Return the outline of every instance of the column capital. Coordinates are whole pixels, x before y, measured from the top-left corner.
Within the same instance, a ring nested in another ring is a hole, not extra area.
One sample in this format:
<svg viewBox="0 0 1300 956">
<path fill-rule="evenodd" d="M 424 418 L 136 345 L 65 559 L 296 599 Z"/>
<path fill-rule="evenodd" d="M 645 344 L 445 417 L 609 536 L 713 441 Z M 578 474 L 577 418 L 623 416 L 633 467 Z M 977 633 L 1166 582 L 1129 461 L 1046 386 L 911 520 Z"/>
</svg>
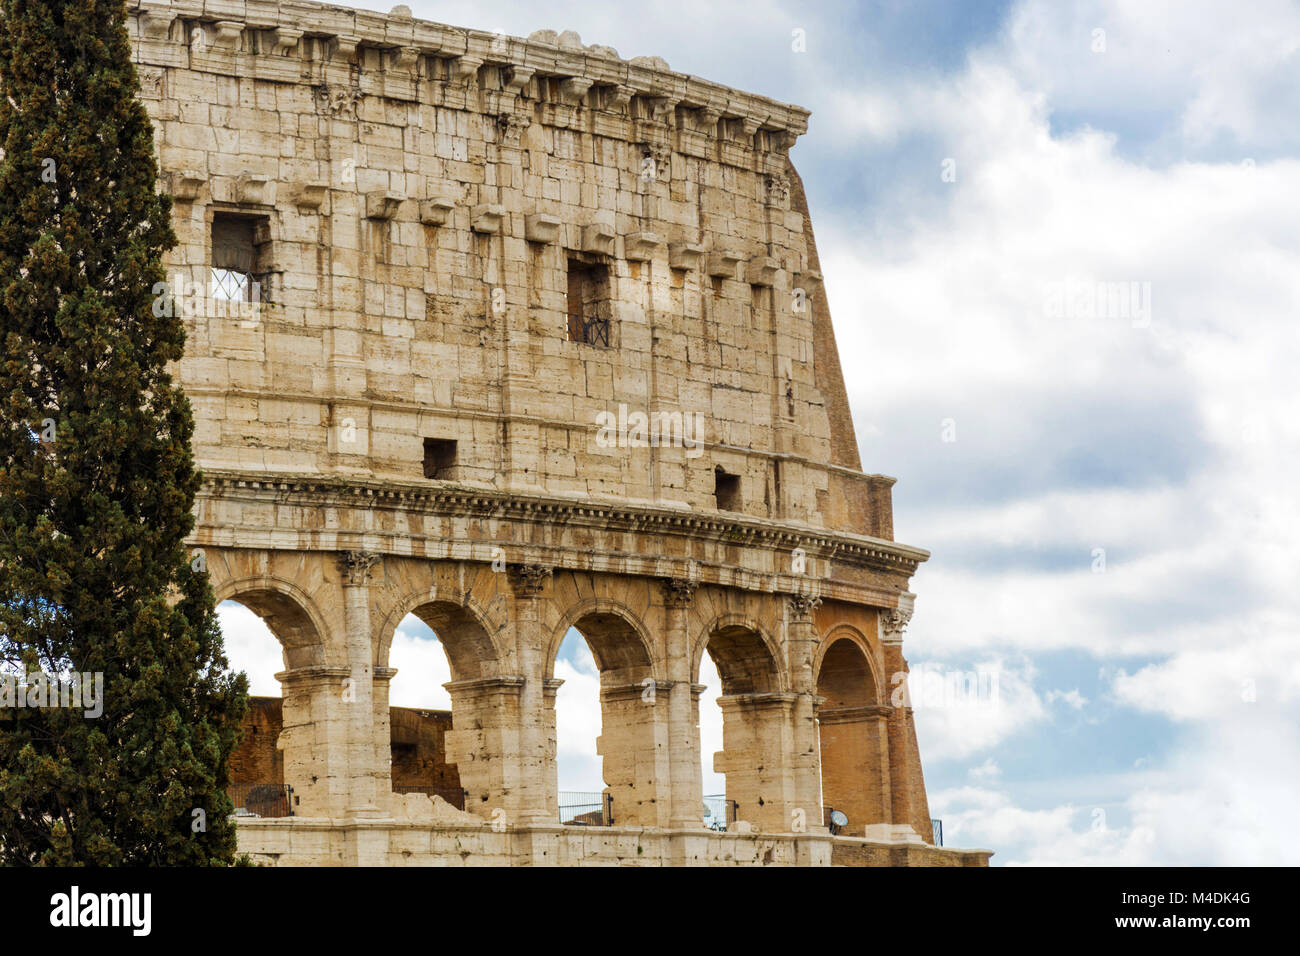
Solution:
<svg viewBox="0 0 1300 956">
<path fill-rule="evenodd" d="M 886 643 L 901 643 L 904 631 L 908 625 L 912 616 L 912 611 L 908 609 L 884 609 L 879 612 L 879 617 L 882 640 Z"/>
<path fill-rule="evenodd" d="M 793 621 L 801 623 L 811 623 L 813 615 L 822 602 L 821 597 L 811 594 L 802 593 L 792 595 L 787 597 L 787 604 Z"/>
<path fill-rule="evenodd" d="M 684 608 L 689 606 L 692 602 L 698 586 L 698 582 L 678 577 L 662 578 L 660 581 L 663 592 L 665 604 L 670 607 Z"/>
<path fill-rule="evenodd" d="M 357 550 L 340 552 L 340 560 L 348 585 L 357 586 L 367 583 L 370 579 L 372 568 L 382 559 L 378 553 Z"/>
<path fill-rule="evenodd" d="M 536 597 L 542 592 L 548 579 L 552 576 L 553 568 L 540 564 L 517 564 L 508 566 L 508 575 L 509 581 L 517 597 Z"/>
</svg>

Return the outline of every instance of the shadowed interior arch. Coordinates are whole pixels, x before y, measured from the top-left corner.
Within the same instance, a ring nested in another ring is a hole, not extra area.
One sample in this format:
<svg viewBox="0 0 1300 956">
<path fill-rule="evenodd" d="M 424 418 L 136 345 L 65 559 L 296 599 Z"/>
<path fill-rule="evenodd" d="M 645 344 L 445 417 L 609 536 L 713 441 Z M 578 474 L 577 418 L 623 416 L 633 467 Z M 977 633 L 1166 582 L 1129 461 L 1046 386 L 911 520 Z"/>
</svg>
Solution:
<svg viewBox="0 0 1300 956">
<path fill-rule="evenodd" d="M 415 608 L 411 612 L 432 630 L 442 645 L 447 656 L 453 681 L 468 680 L 496 675 L 498 663 L 496 649 L 486 629 L 468 608 L 449 602 L 431 602 Z"/>
<path fill-rule="evenodd" d="M 309 817 L 323 811 L 329 800 L 331 764 L 318 753 L 312 724 L 333 706 L 339 695 L 337 679 L 320 673 L 326 662 L 324 638 L 307 609 L 291 595 L 261 585 L 245 589 L 237 586 L 222 595 L 221 602 L 240 605 L 257 616 L 280 645 L 283 669 L 276 668 L 281 691 L 278 699 L 256 699 L 244 721 L 244 741 L 231 758 L 232 798 L 237 805 L 260 815 L 281 816 L 291 813 Z M 284 784 L 293 789 L 282 794 Z"/>
<path fill-rule="evenodd" d="M 638 683 L 652 676 L 652 665 L 648 651 L 639 633 L 630 623 L 613 613 L 594 612 L 580 618 L 572 625 L 586 640 L 600 672 L 602 688 Z"/>
<path fill-rule="evenodd" d="M 323 642 L 310 616 L 300 604 L 288 595 L 269 589 L 236 590 L 223 597 L 222 601 L 232 601 L 243 605 L 258 615 L 281 644 L 286 668 L 291 669 L 322 665 L 324 661 Z"/>
<path fill-rule="evenodd" d="M 394 793 L 427 793 L 481 815 L 503 805 L 505 793 L 516 784 L 505 776 L 507 761 L 502 759 L 510 745 L 506 727 L 516 709 L 518 686 L 508 681 L 502 682 L 497 648 L 488 631 L 473 609 L 452 601 L 436 600 L 416 605 L 407 615 L 428 627 L 446 660 L 450 680 L 442 685 L 449 697 L 450 711 L 429 709 L 429 659 L 421 659 L 414 673 L 406 673 L 407 693 L 416 685 L 423 699 L 420 706 L 390 706 L 376 717 L 389 727 L 391 780 Z M 406 668 L 392 657 L 400 622 L 388 641 L 388 662 L 400 673 Z M 384 698 L 391 701 L 391 689 L 385 689 Z"/>
<path fill-rule="evenodd" d="M 818 696 L 825 698 L 824 709 L 872 705 L 878 703 L 877 690 L 866 656 L 855 642 L 845 637 L 834 641 L 823 657 L 818 677 Z"/>
<path fill-rule="evenodd" d="M 779 690 L 778 666 L 768 646 L 756 631 L 739 625 L 729 625 L 715 630 L 709 637 L 706 650 L 714 663 L 721 681 L 723 695 L 774 693 Z"/>
</svg>

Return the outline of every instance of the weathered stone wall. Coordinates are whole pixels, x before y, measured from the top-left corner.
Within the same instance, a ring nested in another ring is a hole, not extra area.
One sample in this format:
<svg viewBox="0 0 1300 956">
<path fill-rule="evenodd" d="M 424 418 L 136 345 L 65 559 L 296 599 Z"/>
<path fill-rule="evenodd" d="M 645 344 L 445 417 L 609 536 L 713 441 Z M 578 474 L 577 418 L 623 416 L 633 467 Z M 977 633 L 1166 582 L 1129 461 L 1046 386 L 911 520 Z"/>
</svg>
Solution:
<svg viewBox="0 0 1300 956">
<path fill-rule="evenodd" d="M 851 512 L 830 507 L 831 464 L 857 468 L 856 448 L 805 212 L 790 209 L 789 147 L 806 126 L 806 111 L 662 71 L 654 61 L 622 62 L 607 50 L 541 34 L 524 41 L 308 4 L 178 3 L 143 3 L 137 29 L 144 92 L 155 117 L 161 161 L 175 196 L 178 246 L 169 270 L 191 289 L 207 285 L 214 215 L 261 216 L 259 257 L 268 299 L 256 318 L 215 316 L 218 303 L 204 303 L 208 321 L 194 320 L 181 377 L 199 412 L 198 456 L 207 467 L 421 478 L 424 437 L 458 441 L 454 480 L 463 484 L 712 508 L 715 466 L 739 476 L 741 512 L 850 528 Z M 596 416 L 627 409 L 702 417 L 701 449 L 600 447 Z M 567 342 L 567 261 L 575 256 L 607 267 L 611 320 L 609 348 Z M 860 477 L 836 496 L 865 497 L 868 482 Z M 293 22 L 333 36 L 297 35 Z"/>
<path fill-rule="evenodd" d="M 196 455 L 206 475 L 192 545 L 203 553 L 217 593 L 259 613 L 284 646 L 282 760 L 298 818 L 245 826 L 240 845 L 281 862 L 431 862 L 471 830 L 484 858 L 517 862 L 650 861 L 830 863 L 822 791 L 849 806 L 863 834 L 890 846 L 931 839 L 911 712 L 888 702 L 912 599 L 906 585 L 926 551 L 893 542 L 889 477 L 862 474 L 805 200 L 788 151 L 807 125 L 808 111 L 676 73 L 658 58 L 620 59 L 615 51 L 546 30 L 521 39 L 413 20 L 402 7 L 387 15 L 287 0 L 131 0 L 130 29 L 179 238 L 164 299 L 184 314 L 189 343 L 177 373 L 196 409 Z M 387 705 L 392 634 L 408 612 L 432 627 L 449 656 L 453 721 L 442 748 L 469 796 L 466 814 L 420 796 L 394 794 L 391 766 L 406 719 Z M 601 672 L 603 776 L 623 830 L 596 835 L 556 834 L 555 653 L 571 627 L 586 636 Z M 701 834 L 701 765 L 711 758 L 751 834 Z M 851 712 L 840 708 L 836 733 L 819 737 L 819 667 L 831 655 L 861 677 Z M 724 751 L 700 753 L 698 666 L 707 652 L 723 679 Z M 215 267 L 258 284 L 257 300 L 235 308 L 206 294 Z M 662 415 L 668 434 L 646 435 L 637 417 Z"/>
<path fill-rule="evenodd" d="M 461 787 L 456 768 L 445 761 L 445 734 L 453 728 L 451 712 L 398 707 L 390 707 L 392 770 L 393 789 L 424 788 L 439 790 L 450 801 Z M 242 724 L 242 738 L 230 757 L 230 781 L 231 785 L 284 784 L 283 754 L 279 748 L 279 738 L 283 728 L 281 698 L 250 697 L 248 711 Z"/>
</svg>

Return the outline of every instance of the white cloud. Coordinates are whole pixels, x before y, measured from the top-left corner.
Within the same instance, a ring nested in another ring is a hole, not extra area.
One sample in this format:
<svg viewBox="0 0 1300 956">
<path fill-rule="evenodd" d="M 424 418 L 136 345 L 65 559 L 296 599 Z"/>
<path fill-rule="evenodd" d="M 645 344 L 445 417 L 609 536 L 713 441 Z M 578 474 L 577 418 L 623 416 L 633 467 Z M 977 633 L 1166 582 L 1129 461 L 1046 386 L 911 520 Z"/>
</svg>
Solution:
<svg viewBox="0 0 1300 956">
<path fill-rule="evenodd" d="M 596 751 L 596 740 L 601 734 L 601 715 L 599 695 L 599 673 L 586 642 L 575 632 L 571 632 L 566 638 L 555 667 L 555 676 L 564 681 L 556 694 L 556 740 L 559 790 L 599 792 L 603 789 L 602 762 Z M 568 645 L 573 645 L 575 650 L 573 663 L 567 659 Z"/>
<path fill-rule="evenodd" d="M 1087 704 L 1087 700 L 1076 688 L 1068 691 L 1054 690 L 1048 692 L 1045 696 L 1047 703 L 1054 703 L 1060 701 L 1075 710 L 1081 710 Z"/>
<path fill-rule="evenodd" d="M 1116 0 L 1082 0 L 1069 4 L 1033 0 L 1018 4 L 1010 18 L 1001 49 L 1024 83 L 1048 95 L 1056 109 L 1072 112 L 1104 112 L 1115 117 L 1136 115 L 1149 125 L 1168 123 L 1170 135 L 1191 148 L 1222 142 L 1231 147 L 1297 145 L 1297 133 L 1290 112 L 1300 90 L 1300 9 L 1284 0 L 1263 0 L 1246 10 L 1207 0 L 1151 0 L 1137 5 Z M 1105 30 L 1105 52 L 1093 52 L 1093 29 Z"/>
<path fill-rule="evenodd" d="M 971 786 L 931 794 L 931 810 L 943 819 L 945 846 L 994 849 L 993 863 L 1000 865 L 1094 865 L 1131 866 L 1147 864 L 1155 834 L 1144 826 L 1117 828 L 1107 826 L 1104 808 L 1082 807 L 1068 804 L 1044 809 L 1026 809 L 1015 805 L 1005 793 Z"/>
<path fill-rule="evenodd" d="M 958 159 L 958 182 L 943 184 L 935 160 L 929 198 L 903 189 L 878 214 L 895 225 L 882 241 L 851 222 L 819 220 L 819 238 L 842 358 L 850 367 L 869 354 L 872 372 L 849 383 L 865 468 L 901 476 L 895 491 L 897 537 L 934 551 L 914 582 L 919 604 L 908 638 L 910 653 L 951 662 L 1011 649 L 1032 657 L 1050 651 L 1080 651 L 1111 664 L 1111 704 L 1180 721 L 1188 732 L 1161 740 L 1145 769 L 1119 783 L 1113 808 L 1057 800 L 1029 810 L 1018 804 L 1025 781 L 1006 781 L 1006 793 L 932 793 L 951 840 L 1002 848 L 1002 863 L 1270 862 L 1282 858 L 1272 819 L 1300 793 L 1294 703 L 1300 692 L 1300 599 L 1294 585 L 1300 522 L 1293 475 L 1300 458 L 1300 419 L 1291 411 L 1300 352 L 1293 307 L 1300 298 L 1300 193 L 1288 186 L 1300 173 L 1296 160 L 1142 163 L 1122 153 L 1116 134 L 1087 128 L 1053 136 L 1054 110 L 1115 107 L 1127 96 L 1186 113 L 1171 127 L 1193 147 L 1223 134 L 1247 141 L 1271 113 L 1260 69 L 1232 77 L 1228 62 L 1278 63 L 1296 36 L 1264 38 L 1273 13 L 1292 24 L 1296 12 L 1269 6 L 1222 45 L 1222 8 L 1206 24 L 1169 7 L 1021 4 L 999 44 L 976 53 L 961 77 L 937 79 L 928 93 L 903 80 L 903 100 L 929 106 L 890 115 L 936 138 L 935 151 Z M 1040 723 L 1044 700 L 1082 707 L 1079 690 L 1034 692 L 1032 666 L 1025 665 L 1010 709 L 916 708 L 922 754 L 927 763 L 978 756 L 990 761 Z M 1051 318 L 1044 309 L 1044 290 L 1071 277 L 1152 284 L 1152 322 Z M 1108 60 L 1089 60 L 1090 27 L 1107 24 Z M 1146 64 L 1157 39 L 1177 48 L 1171 63 Z M 1187 89 L 1187 65 L 1219 45 L 1231 49 L 1210 55 Z M 958 442 L 940 443 L 943 417 L 956 419 Z M 896 138 L 908 131 L 870 120 L 868 132 Z M 1109 811 L 1110 825 L 1093 830 L 1093 810 Z M 1106 569 L 1094 573 L 1094 548 L 1106 549 Z M 1245 727 L 1274 750 L 1246 746 Z M 1243 755 L 1258 750 L 1259 765 L 1246 767 Z"/>
<path fill-rule="evenodd" d="M 1187 747 L 1176 749 L 1165 762 L 1140 761 L 1134 771 L 1103 783 L 1116 797 L 1099 803 L 1078 801 L 1035 808 L 1020 806 L 1009 789 L 996 790 L 971 786 L 930 792 L 931 813 L 942 819 L 947 846 L 993 848 L 998 865 L 1225 866 L 1300 864 L 1300 849 L 1279 830 L 1281 815 L 1294 804 L 1295 784 L 1300 774 L 1292 727 L 1267 718 L 1198 733 Z M 1080 781 L 1079 790 L 1097 790 L 1097 781 Z"/>
<path fill-rule="evenodd" d="M 927 762 L 967 758 L 1004 744 L 1018 733 L 1041 722 L 1047 715 L 1041 699 L 1033 688 L 1035 671 L 1031 662 L 1025 658 L 1015 665 L 996 659 L 981 661 L 969 669 L 959 669 L 932 662 L 912 666 L 908 681 L 908 693 L 912 706 L 923 758 Z"/>
<path fill-rule="evenodd" d="M 255 613 L 237 602 L 228 601 L 220 604 L 217 609 L 218 622 L 222 630 L 227 658 L 233 671 L 245 671 L 249 680 L 249 693 L 254 696 L 282 697 L 281 686 L 273 676 L 285 669 L 281 646 L 278 640 Z"/>
<path fill-rule="evenodd" d="M 450 695 L 442 685 L 451 680 L 449 663 L 441 644 L 425 624 L 413 615 L 408 615 L 399 625 L 394 635 L 388 663 L 399 671 L 390 683 L 389 692 L 390 705 L 426 709 L 451 710 Z"/>
<path fill-rule="evenodd" d="M 1290 722 L 1300 721 L 1300 655 L 1295 654 L 1296 632 L 1253 636 L 1231 646 L 1188 650 L 1129 674 L 1121 669 L 1113 678 L 1113 690 L 1118 700 L 1134 709 L 1166 715 L 1176 720 L 1199 722 L 1251 719 L 1259 712 Z"/>
<path fill-rule="evenodd" d="M 711 658 L 706 653 L 701 660 L 699 680 L 706 688 L 699 699 L 700 722 L 701 760 L 703 779 L 703 794 L 708 795 L 725 794 L 725 775 L 713 772 L 713 755 L 723 749 L 722 722 L 722 712 L 716 702 L 721 693 L 721 682 Z"/>
</svg>

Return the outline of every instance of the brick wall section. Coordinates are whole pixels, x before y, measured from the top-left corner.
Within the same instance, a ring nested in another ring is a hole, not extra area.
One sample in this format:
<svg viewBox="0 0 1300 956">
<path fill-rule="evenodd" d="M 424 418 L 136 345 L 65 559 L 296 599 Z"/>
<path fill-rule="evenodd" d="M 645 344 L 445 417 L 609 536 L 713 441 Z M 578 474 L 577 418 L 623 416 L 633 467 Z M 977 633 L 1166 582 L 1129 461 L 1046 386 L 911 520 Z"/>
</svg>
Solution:
<svg viewBox="0 0 1300 956">
<path fill-rule="evenodd" d="M 248 710 L 242 725 L 242 736 L 230 759 L 230 780 L 232 784 L 283 784 L 283 755 L 276 745 L 282 726 L 282 698 L 250 697 Z"/>
<path fill-rule="evenodd" d="M 893 540 L 892 489 L 895 479 L 882 475 L 861 475 L 860 457 L 828 300 L 823 283 L 812 283 L 807 292 L 811 307 L 814 356 L 814 381 L 824 403 L 830 431 L 830 463 L 847 470 L 830 474 L 827 488 L 818 500 L 828 527 L 845 529 L 887 540 Z M 803 215 L 803 233 L 809 272 L 820 273 L 821 269 L 812 222 L 803 181 L 792 163 L 787 163 L 791 208 Z"/>
<path fill-rule="evenodd" d="M 815 615 L 818 631 L 832 638 L 818 669 L 818 693 L 829 716 L 821 729 L 822 771 L 824 803 L 846 811 L 851 819 L 849 833 L 860 832 L 863 824 L 886 822 L 911 825 L 928 843 L 932 838 L 928 801 L 912 708 L 893 708 L 894 674 L 907 667 L 899 648 L 881 644 L 875 611 L 837 602 L 824 602 Z M 841 674 L 847 680 L 836 682 L 837 673 L 853 662 L 853 656 L 835 652 L 845 647 L 838 634 L 859 637 L 870 676 L 859 684 L 853 675 Z M 879 778 L 882 743 L 893 758 L 889 768 L 892 805 L 887 806 Z M 845 707 L 865 710 L 844 721 Z M 886 717 L 883 726 L 875 722 L 879 715 Z M 852 690 L 862 686 L 861 694 Z"/>
<path fill-rule="evenodd" d="M 392 778 L 395 789 L 406 786 L 435 787 L 450 793 L 460 789 L 460 781 L 456 766 L 445 763 L 445 733 L 452 728 L 451 712 L 395 707 L 389 709 L 392 743 Z"/>
</svg>

